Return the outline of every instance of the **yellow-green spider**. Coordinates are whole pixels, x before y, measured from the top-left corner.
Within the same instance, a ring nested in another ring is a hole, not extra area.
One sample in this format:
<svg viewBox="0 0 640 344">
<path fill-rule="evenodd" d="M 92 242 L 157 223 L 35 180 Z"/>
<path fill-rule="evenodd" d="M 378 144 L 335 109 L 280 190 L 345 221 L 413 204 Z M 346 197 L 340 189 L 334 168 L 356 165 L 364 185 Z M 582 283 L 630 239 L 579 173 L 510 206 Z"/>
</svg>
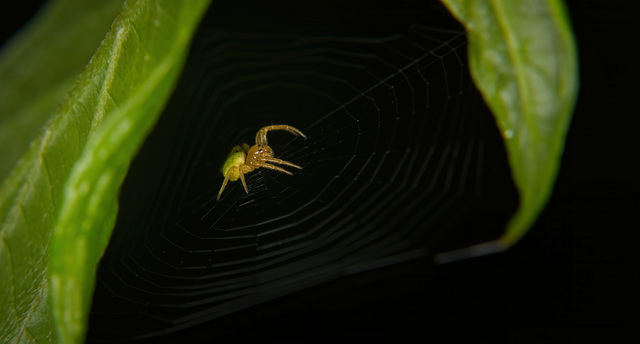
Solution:
<svg viewBox="0 0 640 344">
<path fill-rule="evenodd" d="M 283 130 L 291 133 L 297 136 L 301 136 L 306 139 L 306 137 L 300 130 L 288 125 L 272 125 L 261 128 L 257 133 L 255 138 L 256 144 L 251 148 L 246 142 L 241 146 L 237 146 L 233 147 L 224 164 L 221 171 L 225 178 L 218 194 L 217 200 L 219 200 L 222 193 L 229 181 L 234 181 L 241 179 L 243 185 L 246 193 L 248 194 L 248 189 L 245 180 L 244 175 L 258 168 L 262 167 L 282 172 L 291 175 L 292 173 L 280 167 L 273 165 L 274 164 L 284 165 L 302 169 L 302 167 L 280 159 L 274 158 L 273 150 L 267 145 L 267 132 L 274 130 Z"/>
</svg>

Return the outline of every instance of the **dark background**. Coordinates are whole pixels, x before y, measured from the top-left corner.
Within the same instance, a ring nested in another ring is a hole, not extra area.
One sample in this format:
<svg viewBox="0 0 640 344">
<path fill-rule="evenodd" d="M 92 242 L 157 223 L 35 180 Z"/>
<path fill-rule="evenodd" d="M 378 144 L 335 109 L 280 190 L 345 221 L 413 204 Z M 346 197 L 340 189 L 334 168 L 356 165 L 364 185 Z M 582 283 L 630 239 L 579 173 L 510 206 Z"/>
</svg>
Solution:
<svg viewBox="0 0 640 344">
<path fill-rule="evenodd" d="M 390 278 L 379 280 L 376 273 L 365 273 L 326 284 L 254 307 L 218 320 L 215 326 L 224 329 L 217 341 L 250 339 L 263 342 L 336 342 L 345 341 L 390 342 L 394 339 L 423 341 L 438 338 L 438 342 L 454 342 L 462 339 L 485 342 L 628 342 L 639 338 L 634 329 L 640 320 L 638 252 L 635 232 L 639 229 L 636 212 L 640 207 L 640 195 L 637 134 L 637 107 L 638 79 L 637 32 L 633 9 L 616 5 L 623 2 L 568 1 L 579 49 L 581 77 L 580 94 L 568 136 L 563 162 L 552 199 L 536 224 L 521 242 L 506 253 L 424 269 L 427 262 L 419 261 L 387 268 Z M 23 2 L 10 8 L 2 6 L 0 29 L 3 41 L 22 26 L 39 8 L 39 2 Z M 199 335 L 198 328 L 180 336 Z"/>
</svg>

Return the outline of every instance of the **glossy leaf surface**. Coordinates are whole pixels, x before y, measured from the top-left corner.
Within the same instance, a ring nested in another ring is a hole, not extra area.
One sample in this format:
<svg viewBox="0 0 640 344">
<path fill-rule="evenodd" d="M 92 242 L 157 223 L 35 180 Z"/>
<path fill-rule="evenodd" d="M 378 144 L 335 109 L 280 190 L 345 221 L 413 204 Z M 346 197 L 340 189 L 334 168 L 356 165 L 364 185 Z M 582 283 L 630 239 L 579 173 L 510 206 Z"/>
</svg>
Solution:
<svg viewBox="0 0 640 344">
<path fill-rule="evenodd" d="M 493 113 L 504 140 L 515 184 L 519 191 L 520 205 L 515 215 L 510 219 L 504 234 L 498 241 L 481 245 L 470 250 L 441 256 L 443 260 L 457 259 L 456 254 L 474 255 L 508 248 L 517 242 L 533 224 L 549 198 L 552 191 L 563 151 L 567 129 L 573 112 L 578 90 L 578 67 L 575 41 L 564 4 L 557 0 L 531 0 L 517 1 L 501 0 L 479 1 L 441 0 L 465 27 L 467 31 L 470 69 L 475 82 Z"/>
</svg>

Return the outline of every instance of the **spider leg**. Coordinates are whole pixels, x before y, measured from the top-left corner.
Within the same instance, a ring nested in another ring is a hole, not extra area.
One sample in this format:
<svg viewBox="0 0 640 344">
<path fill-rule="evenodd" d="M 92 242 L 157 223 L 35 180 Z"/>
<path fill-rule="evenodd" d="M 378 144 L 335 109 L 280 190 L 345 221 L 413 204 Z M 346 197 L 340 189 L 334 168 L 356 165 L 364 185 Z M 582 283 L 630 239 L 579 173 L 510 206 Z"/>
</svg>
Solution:
<svg viewBox="0 0 640 344">
<path fill-rule="evenodd" d="M 244 175 L 241 171 L 240 174 L 240 178 L 243 185 L 246 193 L 248 194 L 248 190 L 244 176 Z"/>
<path fill-rule="evenodd" d="M 244 176 L 244 174 L 248 173 L 254 170 L 255 169 L 250 166 L 245 164 L 246 165 L 241 165 L 238 169 L 239 176 L 240 178 L 246 193 L 248 194 L 248 190 Z"/>
<path fill-rule="evenodd" d="M 283 165 L 294 167 L 300 169 L 302 169 L 303 168 L 290 162 L 275 158 L 262 158 L 264 159 L 260 159 L 260 161 Z"/>
<path fill-rule="evenodd" d="M 242 150 L 243 149 L 245 153 L 248 153 L 249 149 L 250 151 L 250 146 L 246 143 L 245 142 L 242 146 Z"/>
<path fill-rule="evenodd" d="M 229 179 L 228 176 L 226 176 L 220 189 L 217 198 L 217 200 L 218 202 L 220 198 L 222 193 L 225 188 L 227 184 Z"/>
<path fill-rule="evenodd" d="M 300 136 L 306 139 L 306 137 L 301 131 L 294 127 L 287 125 L 272 125 L 261 128 L 257 133 L 256 136 L 256 145 L 267 145 L 267 132 L 273 130 L 283 130 L 297 136 Z"/>
<path fill-rule="evenodd" d="M 285 173 L 291 175 L 292 175 L 292 173 L 280 167 L 265 163 L 260 163 L 259 167 L 262 167 L 274 170 Z"/>
<path fill-rule="evenodd" d="M 269 128 L 267 127 L 266 127 L 259 130 L 256 135 L 256 145 L 267 145 L 267 131 L 263 130 L 266 128 Z"/>
<path fill-rule="evenodd" d="M 237 145 L 238 146 L 234 146 L 231 151 L 230 154 L 237 152 L 243 151 L 243 148 L 242 147 Z"/>
</svg>

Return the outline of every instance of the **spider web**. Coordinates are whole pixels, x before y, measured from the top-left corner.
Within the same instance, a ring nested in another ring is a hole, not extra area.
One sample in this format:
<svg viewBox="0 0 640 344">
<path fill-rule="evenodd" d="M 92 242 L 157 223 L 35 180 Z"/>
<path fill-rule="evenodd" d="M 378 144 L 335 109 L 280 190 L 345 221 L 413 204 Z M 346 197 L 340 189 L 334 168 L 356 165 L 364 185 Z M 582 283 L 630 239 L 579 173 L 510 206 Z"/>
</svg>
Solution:
<svg viewBox="0 0 640 344">
<path fill-rule="evenodd" d="M 196 37 L 180 82 L 159 123 L 134 162 L 122 190 L 119 219 L 109 248 L 101 262 L 88 339 L 103 341 L 150 337 L 181 330 L 296 291 L 344 276 L 430 255 L 441 249 L 464 245 L 456 228 L 466 228 L 471 243 L 494 237 L 515 205 L 513 189 L 486 193 L 496 183 L 511 183 L 496 128 L 472 83 L 466 65 L 464 32 L 450 24 L 435 26 L 433 19 L 447 15 L 441 7 L 426 6 L 385 8 L 355 15 L 347 9 L 314 12 L 316 17 L 295 16 L 291 7 L 283 18 L 245 11 L 215 3 Z M 270 124 L 287 124 L 299 128 L 308 138 L 304 140 L 282 131 L 269 132 L 269 143 L 277 157 L 304 167 L 290 175 L 260 168 L 246 175 L 248 195 L 239 182 L 228 184 L 219 203 L 215 200 L 223 179 L 219 170 L 232 146 L 248 142 L 251 146 L 257 129 Z M 471 224 L 489 209 L 498 215 L 491 220 L 496 232 L 479 234 Z M 494 205 L 499 197 L 511 200 L 510 206 Z M 334 20 L 332 25 L 316 26 L 314 20 L 323 21 Z"/>
</svg>

